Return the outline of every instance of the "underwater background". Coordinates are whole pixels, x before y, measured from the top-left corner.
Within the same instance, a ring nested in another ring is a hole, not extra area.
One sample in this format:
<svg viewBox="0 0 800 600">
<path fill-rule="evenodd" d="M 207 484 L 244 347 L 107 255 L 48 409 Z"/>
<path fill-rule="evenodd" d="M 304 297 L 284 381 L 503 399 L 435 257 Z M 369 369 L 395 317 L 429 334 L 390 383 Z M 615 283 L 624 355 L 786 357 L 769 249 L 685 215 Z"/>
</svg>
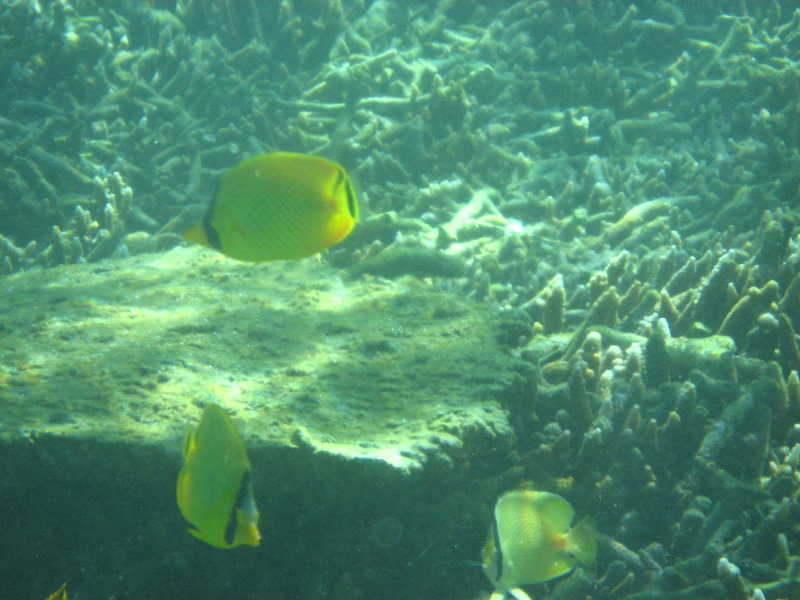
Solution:
<svg viewBox="0 0 800 600">
<path fill-rule="evenodd" d="M 66 582 L 70 599 L 465 599 L 488 598 L 492 588 L 479 565 L 495 501 L 506 490 L 530 486 L 566 497 L 579 516 L 594 515 L 600 533 L 596 565 L 526 589 L 537 599 L 800 599 L 800 141 L 800 2 L 771 0 L 617 1 L 186 0 L 170 1 L 4 0 L 0 5 L 0 541 L 2 598 L 39 600 Z M 181 236 L 206 208 L 223 173 L 249 155 L 278 150 L 322 155 L 343 164 L 358 190 L 362 216 L 351 235 L 315 261 L 241 264 L 185 243 Z M 263 539 L 259 548 L 216 549 L 189 536 L 174 499 L 183 437 L 210 401 L 224 406 L 240 429 L 251 459 Z"/>
</svg>

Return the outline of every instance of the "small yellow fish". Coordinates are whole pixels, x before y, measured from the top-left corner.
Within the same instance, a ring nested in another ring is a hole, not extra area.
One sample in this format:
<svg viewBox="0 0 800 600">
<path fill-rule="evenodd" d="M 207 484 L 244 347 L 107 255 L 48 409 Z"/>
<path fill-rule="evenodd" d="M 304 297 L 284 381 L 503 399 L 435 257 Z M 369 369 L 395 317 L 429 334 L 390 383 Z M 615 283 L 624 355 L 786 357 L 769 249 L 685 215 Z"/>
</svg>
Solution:
<svg viewBox="0 0 800 600">
<path fill-rule="evenodd" d="M 339 242 L 351 232 L 359 217 L 358 203 L 353 186 L 343 167 L 325 158 L 303 154 L 278 152 L 253 156 L 242 161 L 224 174 L 215 195 L 202 220 L 183 235 L 186 240 L 214 249 L 231 258 L 246 261 L 265 261 L 303 258 L 317 253 Z"/>
<path fill-rule="evenodd" d="M 597 531 L 592 517 L 586 517 L 569 529 L 575 512 L 567 500 L 552 493 L 525 490 L 507 492 L 498 499 L 488 538 L 483 550 L 483 565 L 485 573 L 495 588 L 490 600 L 501 600 L 510 596 L 522 600 L 531 599 L 519 586 L 538 583 L 563 575 L 571 571 L 577 562 L 590 566 L 594 563 L 597 545 Z"/>
<path fill-rule="evenodd" d="M 258 527 L 259 514 L 253 497 L 250 465 L 244 444 L 229 416 L 218 405 L 210 404 L 203 411 L 199 425 L 187 434 L 183 450 L 184 464 L 179 474 L 177 484 L 177 503 L 182 514 L 191 525 L 189 532 L 199 539 L 219 548 L 230 548 L 243 544 L 255 546 L 259 545 L 261 537 Z"/>
<path fill-rule="evenodd" d="M 66 592 L 66 583 L 64 583 L 55 593 L 49 596 L 44 600 L 69 600 Z"/>
</svg>

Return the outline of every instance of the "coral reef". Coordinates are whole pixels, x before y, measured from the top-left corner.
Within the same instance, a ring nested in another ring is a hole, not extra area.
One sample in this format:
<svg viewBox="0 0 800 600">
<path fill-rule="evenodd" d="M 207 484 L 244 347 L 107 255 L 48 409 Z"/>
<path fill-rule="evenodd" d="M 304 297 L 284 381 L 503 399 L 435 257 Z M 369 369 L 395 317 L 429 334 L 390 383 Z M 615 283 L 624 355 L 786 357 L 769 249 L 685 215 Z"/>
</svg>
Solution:
<svg viewBox="0 0 800 600">
<path fill-rule="evenodd" d="M 300 9 L 288 0 L 276 7 L 254 3 L 141 3 L 119 0 L 104 4 L 14 0 L 0 16 L 6 35 L 0 43 L 0 70 L 8 84 L 0 94 L 4 198 L 0 198 L 3 236 L 22 250 L 34 239 L 40 253 L 51 240 L 53 226 L 66 229 L 77 205 L 98 217 L 105 206 L 94 206 L 94 179 L 117 171 L 133 189 L 135 201 L 124 221 L 128 232 L 175 232 L 184 222 L 187 205 L 206 202 L 220 172 L 254 151 L 281 149 L 327 154 L 354 168 L 375 215 L 396 210 L 401 220 L 420 219 L 430 227 L 445 227 L 461 196 L 444 191 L 457 185 L 495 190 L 494 203 L 503 216 L 528 222 L 547 221 L 528 233 L 568 242 L 602 234 L 605 222 L 614 224 L 599 240 L 617 249 L 669 241 L 661 213 L 670 210 L 669 228 L 697 235 L 709 227 L 756 225 L 763 210 L 790 201 L 798 186 L 796 112 L 797 67 L 794 46 L 800 24 L 778 4 L 722 7 L 716 16 L 655 2 L 600 11 L 589 5 L 556 9 L 547 2 L 519 2 L 494 8 L 445 2 L 434 8 L 379 0 L 369 4 L 328 0 Z M 341 250 L 340 265 L 357 259 L 364 248 L 353 240 Z M 646 219 L 649 225 L 631 237 L 636 219 Z"/>
<path fill-rule="evenodd" d="M 392 370 L 441 362 L 419 377 L 448 410 L 415 407 L 436 434 L 382 456 L 456 490 L 426 513 L 405 508 L 429 527 L 381 514 L 361 526 L 379 541 L 367 569 L 328 575 L 323 561 L 297 585 L 304 598 L 409 597 L 379 589 L 372 568 L 401 587 L 410 570 L 423 569 L 425 597 L 470 597 L 483 583 L 478 573 L 442 583 L 442 571 L 477 558 L 490 508 L 499 492 L 529 481 L 567 497 L 579 513 L 595 514 L 603 534 L 595 579 L 581 569 L 562 581 L 538 586 L 536 597 L 770 599 L 800 597 L 800 224 L 800 10 L 779 2 L 729 0 L 713 3 L 536 1 L 407 3 L 386 0 L 298 2 L 80 2 L 11 0 L 0 13 L 0 73 L 6 83 L 0 94 L 0 271 L 12 278 L 33 267 L 87 262 L 170 248 L 209 196 L 220 173 L 249 153 L 277 149 L 325 154 L 342 162 L 355 177 L 368 210 L 352 236 L 325 256 L 351 289 L 432 290 L 449 298 L 427 312 L 439 340 L 462 339 L 463 325 L 437 330 L 436 321 L 466 310 L 488 311 L 492 335 L 477 342 L 488 356 L 481 370 L 504 374 L 472 382 L 491 396 L 480 408 L 458 412 L 455 396 L 472 392 L 440 383 L 471 360 L 455 342 L 436 355 L 420 332 L 413 336 L 391 316 L 379 335 L 364 334 L 355 351 L 374 371 L 354 361 L 325 373 L 324 384 L 360 398 L 353 406 L 333 395 L 322 402 L 302 365 L 264 374 L 263 385 L 293 390 L 288 402 L 310 421 L 301 428 L 278 420 L 283 435 L 309 456 L 349 451 L 356 460 L 406 434 L 407 421 L 387 390 L 401 387 Z M 380 403 L 393 414 L 362 447 L 321 434 L 336 419 L 357 422 L 378 386 Z M 0 383 L 20 393 L 40 376 L 36 364 L 0 369 Z M 150 365 L 127 381 L 129 395 L 150 396 L 167 385 Z M 240 333 L 253 347 L 253 364 L 276 363 L 255 320 Z M 372 301 L 406 317 L 417 300 L 398 291 L 396 297 Z M 216 264 L 200 272 L 222 284 L 252 277 Z M 108 373 L 71 364 L 62 381 L 92 382 Z M 205 325 L 180 323 L 171 331 L 186 336 L 218 335 Z M 322 309 L 311 290 L 288 309 Z M 306 333 L 272 328 L 282 343 L 293 345 Z M 333 317 L 316 325 L 325 335 L 344 336 Z M 103 393 L 99 384 L 80 388 L 91 399 Z M 126 414 L 146 420 L 132 399 Z M 61 408 L 54 425 L 72 426 Z M 379 557 L 398 561 L 389 574 Z M 218 314 L 239 310 L 221 301 Z"/>
<path fill-rule="evenodd" d="M 757 598 L 795 597 L 800 591 L 800 547 L 793 523 L 800 513 L 800 482 L 795 471 L 800 442 L 796 317 L 786 311 L 800 301 L 796 293 L 798 271 L 793 220 L 781 211 L 767 212 L 753 234 L 730 237 L 725 248 L 719 241 L 701 257 L 691 256 L 678 233 L 672 230 L 673 245 L 634 253 L 623 251 L 566 298 L 563 292 L 564 275 L 559 274 L 522 307 L 533 321 L 534 337 L 519 342 L 516 352 L 537 368 L 530 395 L 507 405 L 517 432 L 520 476 L 569 494 L 582 509 L 600 515 L 600 528 L 609 534 L 599 562 L 605 569 L 597 583 L 602 597 L 643 599 L 660 597 Z M 624 216 L 604 233 L 647 228 L 649 208 Z"/>
</svg>

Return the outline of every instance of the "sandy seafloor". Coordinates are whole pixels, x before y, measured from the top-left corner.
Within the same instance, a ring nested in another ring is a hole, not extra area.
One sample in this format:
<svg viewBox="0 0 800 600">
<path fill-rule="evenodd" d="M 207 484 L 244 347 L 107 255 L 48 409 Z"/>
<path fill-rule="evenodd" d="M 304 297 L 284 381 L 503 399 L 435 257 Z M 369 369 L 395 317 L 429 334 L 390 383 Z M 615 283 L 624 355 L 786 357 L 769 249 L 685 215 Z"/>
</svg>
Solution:
<svg viewBox="0 0 800 600">
<path fill-rule="evenodd" d="M 597 562 L 561 578 L 526 588 L 535 599 L 800 599 L 800 142 L 800 6 L 778 0 L 439 2 L 307 0 L 168 1 L 7 0 L 0 5 L 0 514 L 0 576 L 3 598 L 44 599 L 66 580 L 72 600 L 200 598 L 379 600 L 488 598 L 491 587 L 477 565 L 496 498 L 507 489 L 528 487 L 560 493 L 582 514 L 595 516 L 600 532 Z M 344 164 L 358 188 L 363 217 L 351 236 L 319 258 L 280 264 L 247 265 L 183 243 L 180 237 L 209 201 L 221 174 L 247 155 L 276 150 L 321 154 Z M 261 547 L 218 551 L 187 535 L 173 497 L 183 434 L 212 400 L 229 410 L 250 448 L 264 537 Z"/>
</svg>

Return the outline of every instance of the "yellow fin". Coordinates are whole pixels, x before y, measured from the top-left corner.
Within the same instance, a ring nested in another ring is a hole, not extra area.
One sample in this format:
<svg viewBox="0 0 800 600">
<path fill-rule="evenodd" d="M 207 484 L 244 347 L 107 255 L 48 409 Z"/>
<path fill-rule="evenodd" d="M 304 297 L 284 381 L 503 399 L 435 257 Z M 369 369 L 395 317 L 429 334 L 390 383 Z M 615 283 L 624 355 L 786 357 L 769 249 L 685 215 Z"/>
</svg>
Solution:
<svg viewBox="0 0 800 600">
<path fill-rule="evenodd" d="M 207 247 L 212 247 L 206 236 L 202 223 L 198 223 L 183 234 L 184 239 L 189 242 L 198 244 Z"/>
<path fill-rule="evenodd" d="M 597 530 L 595 521 L 592 516 L 586 516 L 579 521 L 570 531 L 567 535 L 567 543 L 564 551 L 573 556 L 584 565 L 589 566 L 593 566 L 595 561 L 597 550 Z"/>
<path fill-rule="evenodd" d="M 569 528 L 574 516 L 574 510 L 568 501 L 562 497 L 548 492 L 533 492 L 533 504 L 535 508 L 539 513 L 543 521 L 546 522 L 551 529 L 560 533 L 565 533 Z"/>
<path fill-rule="evenodd" d="M 66 583 L 64 583 L 55 593 L 47 597 L 45 600 L 68 600 L 66 589 Z"/>
<path fill-rule="evenodd" d="M 189 430 L 186 435 L 184 440 L 183 453 L 183 457 L 185 461 L 194 451 L 196 447 L 194 435 L 196 430 Z"/>
</svg>

